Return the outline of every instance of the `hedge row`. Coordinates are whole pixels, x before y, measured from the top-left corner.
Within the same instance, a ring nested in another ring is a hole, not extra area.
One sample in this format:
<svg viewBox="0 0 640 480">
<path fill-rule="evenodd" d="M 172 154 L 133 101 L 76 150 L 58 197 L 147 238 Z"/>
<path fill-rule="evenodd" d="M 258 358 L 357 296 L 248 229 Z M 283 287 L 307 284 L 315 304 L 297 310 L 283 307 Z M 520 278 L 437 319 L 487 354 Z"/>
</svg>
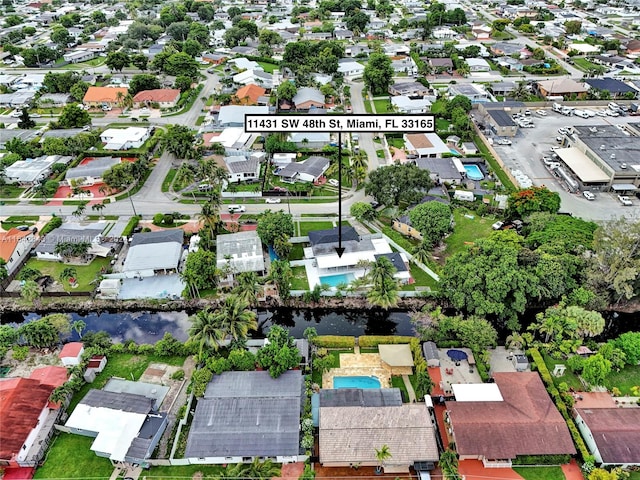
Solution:
<svg viewBox="0 0 640 480">
<path fill-rule="evenodd" d="M 132 234 L 134 229 L 137 227 L 140 220 L 140 216 L 132 216 L 129 221 L 123 230 L 122 235 L 124 237 L 128 237 Z"/>
<path fill-rule="evenodd" d="M 365 348 L 372 347 L 376 347 L 380 344 L 403 344 L 410 343 L 416 337 L 404 336 L 359 336 L 359 346 Z"/>
<path fill-rule="evenodd" d="M 55 229 L 60 227 L 62 225 L 63 221 L 61 217 L 54 216 L 42 229 L 40 232 L 40 236 L 43 236 L 49 233 Z"/>
<path fill-rule="evenodd" d="M 515 465 L 560 465 L 564 464 L 569 463 L 571 459 L 571 455 L 522 455 L 515 458 L 512 463 Z"/>
<path fill-rule="evenodd" d="M 532 348 L 528 352 L 532 359 L 556 406 L 566 422 L 576 447 L 584 462 L 593 462 L 594 458 L 590 453 L 571 415 L 569 410 L 560 393 L 554 384 L 553 379 L 546 365 L 542 356 L 537 348 Z"/>
<path fill-rule="evenodd" d="M 355 337 L 349 336 L 320 335 L 313 338 L 312 343 L 318 347 L 331 348 L 354 348 L 355 344 Z"/>
</svg>

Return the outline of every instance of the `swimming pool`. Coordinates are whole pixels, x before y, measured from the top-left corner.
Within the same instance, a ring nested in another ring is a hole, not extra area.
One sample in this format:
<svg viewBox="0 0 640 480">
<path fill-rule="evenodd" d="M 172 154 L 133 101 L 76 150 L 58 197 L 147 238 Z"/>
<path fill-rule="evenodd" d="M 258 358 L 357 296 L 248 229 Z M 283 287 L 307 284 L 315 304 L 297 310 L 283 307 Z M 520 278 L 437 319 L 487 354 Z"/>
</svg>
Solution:
<svg viewBox="0 0 640 480">
<path fill-rule="evenodd" d="M 456 149 L 450 148 L 450 153 L 456 156 L 461 156 L 460 151 L 459 153 Z"/>
<path fill-rule="evenodd" d="M 320 283 L 323 285 L 327 285 L 331 287 L 336 287 L 341 284 L 348 284 L 354 280 L 355 278 L 354 274 L 350 273 L 345 273 L 343 274 L 338 274 L 327 276 L 319 277 Z"/>
<path fill-rule="evenodd" d="M 464 168 L 467 173 L 467 177 L 472 180 L 483 180 L 484 176 L 482 172 L 478 166 L 474 164 L 470 164 L 468 165 L 464 165 Z"/>
<path fill-rule="evenodd" d="M 342 376 L 338 376 L 333 378 L 333 385 L 334 389 L 347 388 L 376 389 L 381 388 L 381 384 L 378 378 L 371 376 L 350 376 L 346 377 Z"/>
</svg>

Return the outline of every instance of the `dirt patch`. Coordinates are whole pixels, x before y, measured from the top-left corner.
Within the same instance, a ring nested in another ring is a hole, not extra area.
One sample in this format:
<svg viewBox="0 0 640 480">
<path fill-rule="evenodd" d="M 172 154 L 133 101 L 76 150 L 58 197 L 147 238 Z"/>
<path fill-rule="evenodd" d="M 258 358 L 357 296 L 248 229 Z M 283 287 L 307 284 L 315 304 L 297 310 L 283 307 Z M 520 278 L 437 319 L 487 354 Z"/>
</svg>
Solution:
<svg viewBox="0 0 640 480">
<path fill-rule="evenodd" d="M 12 351 L 8 352 L 1 365 L 10 367 L 10 370 L 7 375 L 9 377 L 29 377 L 35 369 L 45 366 L 62 366 L 62 363 L 58 356 L 60 349 L 47 349 L 43 350 L 31 348 L 29 353 L 26 359 L 21 361 L 15 360 L 12 355 Z"/>
<path fill-rule="evenodd" d="M 192 480 L 202 480 L 204 479 L 204 475 L 203 472 L 197 471 L 199 472 L 195 472 L 192 477 Z"/>
</svg>

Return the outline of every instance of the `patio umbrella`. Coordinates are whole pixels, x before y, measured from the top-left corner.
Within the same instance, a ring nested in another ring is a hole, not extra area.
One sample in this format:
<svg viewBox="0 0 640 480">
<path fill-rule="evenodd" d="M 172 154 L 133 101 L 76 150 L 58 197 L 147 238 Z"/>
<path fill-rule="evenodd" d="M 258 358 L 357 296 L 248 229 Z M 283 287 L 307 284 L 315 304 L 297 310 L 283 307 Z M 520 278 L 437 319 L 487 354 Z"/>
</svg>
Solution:
<svg viewBox="0 0 640 480">
<path fill-rule="evenodd" d="M 451 349 L 447 351 L 447 356 L 453 360 L 454 361 L 458 362 L 462 360 L 467 360 L 468 356 L 464 351 L 453 349 Z"/>
</svg>

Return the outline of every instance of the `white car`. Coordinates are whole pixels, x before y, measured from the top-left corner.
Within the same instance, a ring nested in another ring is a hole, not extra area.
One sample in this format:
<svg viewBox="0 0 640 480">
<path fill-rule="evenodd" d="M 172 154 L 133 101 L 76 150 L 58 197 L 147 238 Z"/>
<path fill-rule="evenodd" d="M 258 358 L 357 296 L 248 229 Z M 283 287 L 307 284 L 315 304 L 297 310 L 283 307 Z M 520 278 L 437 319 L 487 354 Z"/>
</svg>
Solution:
<svg viewBox="0 0 640 480">
<path fill-rule="evenodd" d="M 246 207 L 242 205 L 233 205 L 233 204 L 228 206 L 228 211 L 231 213 L 243 213 L 246 211 Z"/>
<path fill-rule="evenodd" d="M 595 112 L 597 116 L 604 117 L 608 116 L 607 115 L 607 112 L 604 110 L 599 110 Z"/>
<path fill-rule="evenodd" d="M 277 204 L 281 203 L 281 199 L 279 198 L 269 197 L 265 199 L 265 203 L 270 204 Z"/>
<path fill-rule="evenodd" d="M 500 139 L 497 143 L 500 145 L 512 145 L 512 142 L 510 140 L 506 139 Z"/>
<path fill-rule="evenodd" d="M 504 223 L 505 222 L 499 221 L 498 221 L 493 224 L 492 225 L 492 229 L 495 230 L 499 230 L 503 227 Z"/>
<path fill-rule="evenodd" d="M 621 203 L 625 206 L 632 206 L 633 204 L 630 199 L 629 197 L 625 196 L 618 195 L 618 198 Z"/>
<path fill-rule="evenodd" d="M 10 113 L 10 117 L 15 118 L 19 118 L 21 115 L 21 111 L 19 110 L 14 110 L 14 111 Z"/>
<path fill-rule="evenodd" d="M 339 181 L 336 179 L 329 179 L 328 181 L 329 185 L 336 187 L 340 186 L 339 185 Z"/>
<path fill-rule="evenodd" d="M 34 118 L 41 118 L 41 115 L 37 113 L 33 113 L 29 115 L 31 116 L 29 117 Z"/>
<path fill-rule="evenodd" d="M 536 113 L 541 116 L 547 116 L 547 112 L 544 110 L 537 110 Z"/>
<path fill-rule="evenodd" d="M 595 196 L 592 192 L 588 191 L 584 191 L 583 194 L 584 197 L 588 200 L 595 200 L 596 197 Z"/>
<path fill-rule="evenodd" d="M 150 112 L 148 108 L 146 107 L 142 107 L 144 108 L 140 108 L 139 113 L 142 114 L 149 114 Z"/>
</svg>

